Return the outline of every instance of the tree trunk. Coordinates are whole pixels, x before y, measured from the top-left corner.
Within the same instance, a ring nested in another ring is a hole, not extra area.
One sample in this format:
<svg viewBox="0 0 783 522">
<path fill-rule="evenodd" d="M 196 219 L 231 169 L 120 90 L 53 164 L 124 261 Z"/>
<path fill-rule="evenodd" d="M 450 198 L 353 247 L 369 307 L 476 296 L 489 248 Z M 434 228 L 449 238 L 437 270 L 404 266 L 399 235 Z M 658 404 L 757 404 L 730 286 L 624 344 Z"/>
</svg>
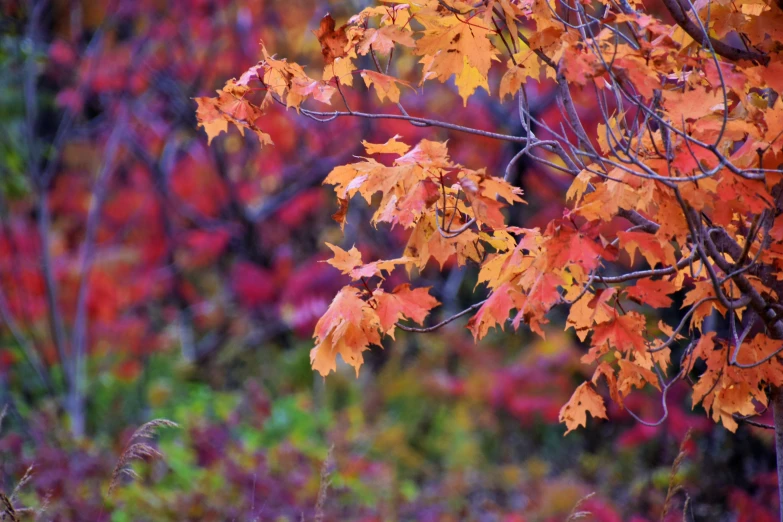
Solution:
<svg viewBox="0 0 783 522">
<path fill-rule="evenodd" d="M 774 419 L 776 460 L 778 480 L 780 521 L 783 522 L 783 389 L 779 388 L 773 388 L 771 397 Z"/>
<path fill-rule="evenodd" d="M 85 434 L 86 423 L 84 395 L 83 395 L 75 382 L 72 389 L 68 391 L 65 401 L 67 414 L 69 418 L 71 434 L 75 440 L 81 440 Z"/>
</svg>

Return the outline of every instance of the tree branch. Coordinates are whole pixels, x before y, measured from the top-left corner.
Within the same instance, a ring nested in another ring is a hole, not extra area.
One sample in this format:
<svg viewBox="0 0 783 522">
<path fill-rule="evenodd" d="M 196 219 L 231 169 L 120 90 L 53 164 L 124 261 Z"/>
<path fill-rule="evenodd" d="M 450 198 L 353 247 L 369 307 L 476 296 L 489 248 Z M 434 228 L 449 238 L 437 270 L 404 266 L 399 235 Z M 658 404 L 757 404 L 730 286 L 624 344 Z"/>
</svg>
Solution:
<svg viewBox="0 0 783 522">
<path fill-rule="evenodd" d="M 769 62 L 769 56 L 759 52 L 741 49 L 733 47 L 721 41 L 708 36 L 699 25 L 690 19 L 684 9 L 677 0 L 662 0 L 664 5 L 672 16 L 677 24 L 692 38 L 697 42 L 705 46 L 709 43 L 717 54 L 723 57 L 734 61 L 743 60 L 755 61 L 765 65 Z"/>
</svg>

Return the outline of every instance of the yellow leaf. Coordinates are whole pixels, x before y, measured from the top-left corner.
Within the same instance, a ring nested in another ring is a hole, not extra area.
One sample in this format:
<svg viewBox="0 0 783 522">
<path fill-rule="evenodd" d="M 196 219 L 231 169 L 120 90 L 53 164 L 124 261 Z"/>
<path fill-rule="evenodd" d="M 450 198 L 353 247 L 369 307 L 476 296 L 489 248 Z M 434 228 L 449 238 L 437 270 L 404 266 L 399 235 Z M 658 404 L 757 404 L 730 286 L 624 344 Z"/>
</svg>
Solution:
<svg viewBox="0 0 783 522">
<path fill-rule="evenodd" d="M 463 106 L 466 106 L 468 98 L 473 94 L 478 87 L 482 87 L 489 93 L 489 88 L 486 76 L 483 76 L 480 71 L 469 63 L 467 55 L 463 59 L 463 68 L 460 74 L 456 78 L 455 82 L 458 88 L 458 92 L 463 99 Z"/>
<path fill-rule="evenodd" d="M 582 170 L 574 179 L 566 195 L 567 202 L 573 201 L 575 206 L 579 204 L 583 195 L 587 189 L 590 183 L 592 177 L 592 173 L 586 170 Z"/>
<path fill-rule="evenodd" d="M 410 146 L 402 142 L 396 140 L 402 136 L 396 135 L 383 144 L 373 144 L 366 141 L 362 141 L 362 144 L 365 148 L 367 154 L 383 154 L 385 153 L 403 155 L 410 149 Z"/>
<path fill-rule="evenodd" d="M 208 145 L 210 145 L 212 140 L 222 132 L 227 132 L 228 126 L 228 121 L 222 118 L 218 118 L 211 121 L 200 122 L 200 124 L 204 129 L 208 136 Z"/>
<path fill-rule="evenodd" d="M 353 72 L 356 68 L 352 60 L 347 56 L 338 58 L 332 63 L 324 66 L 323 80 L 327 81 L 335 77 L 341 85 L 353 86 Z"/>
<path fill-rule="evenodd" d="M 348 275 L 355 280 L 377 276 L 383 278 L 383 271 L 390 272 L 394 269 L 396 265 L 406 264 L 412 261 L 410 258 L 404 257 L 391 260 L 379 260 L 367 264 L 363 264 L 361 254 L 357 248 L 353 247 L 348 251 L 327 242 L 326 245 L 333 251 L 334 255 L 333 259 L 326 260 L 327 263 L 341 271 L 344 275 Z"/>
<path fill-rule="evenodd" d="M 400 91 L 397 82 L 410 87 L 408 83 L 390 76 L 367 70 L 360 72 L 367 87 L 373 86 L 381 102 L 382 102 L 388 97 L 391 102 L 399 103 Z"/>
<path fill-rule="evenodd" d="M 492 62 L 497 60 L 498 51 L 488 38 L 492 32 L 483 20 L 478 17 L 472 18 L 469 24 L 453 15 L 445 15 L 436 9 L 419 14 L 416 19 L 425 26 L 424 36 L 417 40 L 415 53 L 422 56 L 421 62 L 424 66 L 422 82 L 433 77 L 444 83 L 453 75 L 457 76 L 457 84 L 461 95 L 464 99 L 475 91 L 477 87 L 482 86 L 488 91 L 487 77 Z"/>
<path fill-rule="evenodd" d="M 565 423 L 567 428 L 566 434 L 580 426 L 586 427 L 587 412 L 594 417 L 608 419 L 603 399 L 588 382 L 585 382 L 576 389 L 568 403 L 561 408 L 559 416 L 559 422 Z"/>
</svg>

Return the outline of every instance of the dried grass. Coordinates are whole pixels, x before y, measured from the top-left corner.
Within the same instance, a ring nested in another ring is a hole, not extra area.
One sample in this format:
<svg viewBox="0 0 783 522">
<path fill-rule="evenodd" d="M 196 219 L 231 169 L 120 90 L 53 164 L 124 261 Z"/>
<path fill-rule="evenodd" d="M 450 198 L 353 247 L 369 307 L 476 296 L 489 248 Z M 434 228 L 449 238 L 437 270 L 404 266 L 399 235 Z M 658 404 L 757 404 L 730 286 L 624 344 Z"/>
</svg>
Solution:
<svg viewBox="0 0 783 522">
<path fill-rule="evenodd" d="M 125 476 L 135 479 L 137 475 L 130 465 L 134 460 L 148 460 L 162 458 L 163 454 L 146 441 L 155 437 L 158 429 L 178 427 L 175 422 L 165 419 L 155 419 L 144 424 L 133 433 L 125 447 L 113 471 L 108 491 L 110 496 L 119 484 L 121 477 Z M 12 491 L 9 496 L 0 490 L 0 521 L 20 522 L 22 514 L 33 513 L 38 520 L 47 511 L 51 498 L 51 492 L 47 492 L 38 509 L 28 508 L 15 508 L 14 503 L 19 493 L 32 479 L 34 472 L 34 466 L 30 465 L 26 470 L 24 474 Z M 0 430 L 7 411 L 8 407 L 6 404 L 0 411 Z"/>
<path fill-rule="evenodd" d="M 133 461 L 142 460 L 152 460 L 164 457 L 161 453 L 147 442 L 145 439 L 152 439 L 159 428 L 173 428 L 179 426 L 175 422 L 165 419 L 154 419 L 141 426 L 132 434 L 115 467 L 112 474 L 108 490 L 108 494 L 110 497 L 124 475 L 132 479 L 138 479 L 138 474 L 129 466 Z"/>
<path fill-rule="evenodd" d="M 670 471 L 668 487 L 663 509 L 660 520 L 663 522 L 670 510 L 672 505 L 672 501 L 675 495 L 679 492 L 683 492 L 685 496 L 685 506 L 683 512 L 683 517 L 684 521 L 690 501 L 690 497 L 681 485 L 675 485 L 676 478 L 680 465 L 687 455 L 686 446 L 691 439 L 692 431 L 693 430 L 689 429 L 680 445 L 678 454 L 673 463 Z"/>
<path fill-rule="evenodd" d="M 52 495 L 52 491 L 47 491 L 41 503 L 41 505 L 36 512 L 36 519 L 40 519 L 44 515 L 48 508 L 51 500 Z"/>
<path fill-rule="evenodd" d="M 331 468 L 334 445 L 332 445 L 329 449 L 321 468 L 319 490 L 315 510 L 314 522 L 323 522 L 325 515 L 324 508 L 327 497 L 328 488 L 331 484 L 330 474 L 331 474 L 330 466 Z"/>
<path fill-rule="evenodd" d="M 25 473 L 16 486 L 13 490 L 10 496 L 10 500 L 13 501 L 17 496 L 19 492 L 31 479 L 33 474 L 34 467 L 35 466 L 31 465 L 26 469 Z"/>
<path fill-rule="evenodd" d="M 33 466 L 30 466 L 26 471 L 22 478 L 13 490 L 10 496 L 7 496 L 4 492 L 0 491 L 0 515 L 0 520 L 8 520 L 12 522 L 17 522 L 20 520 L 19 515 L 21 510 L 14 509 L 13 501 L 19 490 L 31 479 Z M 8 406 L 6 403 L 0 411 L 0 429 L 2 429 L 2 424 L 7 412 Z"/>
<path fill-rule="evenodd" d="M 593 492 L 586 495 L 577 501 L 565 522 L 572 522 L 592 515 L 591 511 L 581 510 L 580 509 L 583 503 L 594 496 L 596 492 Z"/>
<path fill-rule="evenodd" d="M 1 515 L 0 519 L 6 520 L 6 514 L 8 516 L 7 520 L 9 520 L 12 522 L 19 522 L 18 514 L 16 510 L 15 510 L 11 501 L 4 493 L 0 492 L 0 506 L 4 510 L 0 514 Z"/>
</svg>

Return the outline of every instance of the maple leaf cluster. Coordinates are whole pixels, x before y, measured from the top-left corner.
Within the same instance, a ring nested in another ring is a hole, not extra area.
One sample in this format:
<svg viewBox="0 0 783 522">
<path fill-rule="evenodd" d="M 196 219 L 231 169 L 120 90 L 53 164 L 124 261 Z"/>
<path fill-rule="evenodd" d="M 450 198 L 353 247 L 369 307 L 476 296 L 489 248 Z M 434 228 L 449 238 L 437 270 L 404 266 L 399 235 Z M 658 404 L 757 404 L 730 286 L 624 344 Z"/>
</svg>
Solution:
<svg viewBox="0 0 783 522">
<path fill-rule="evenodd" d="M 399 328 L 402 319 L 423 323 L 436 302 L 425 290 L 402 286 L 389 293 L 382 289 L 383 273 L 401 265 L 411 274 L 434 259 L 442 269 L 449 259 L 478 266 L 478 281 L 490 291 L 486 300 L 430 329 L 475 310 L 467 325 L 477 341 L 510 320 L 544 336 L 554 307 L 567 308 L 566 326 L 588 347 L 582 362 L 594 366 L 592 378 L 580 386 L 559 414 L 569 431 L 586 423 L 586 416 L 607 417 L 599 386 L 605 383 L 612 399 L 621 406 L 632 391 L 650 387 L 660 392 L 665 419 L 667 392 L 675 382 L 693 378 L 699 359 L 707 369 L 693 379 L 693 400 L 730 430 L 768 406 L 770 390 L 783 386 L 783 308 L 780 297 L 783 268 L 783 81 L 783 9 L 775 2 L 750 0 L 728 3 L 662 1 L 671 24 L 636 2 L 600 2 L 593 6 L 570 0 L 491 0 L 474 4 L 459 0 L 425 0 L 408 4 L 390 2 L 365 9 L 339 27 L 328 14 L 315 34 L 322 46 L 324 69 L 320 79 L 310 78 L 301 66 L 272 57 L 262 46 L 263 59 L 211 98 L 198 98 L 198 118 L 211 140 L 229 124 L 255 132 L 264 144 L 272 141 L 262 130 L 265 108 L 275 102 L 321 122 L 351 117 L 398 121 L 506 141 L 520 148 L 503 176 L 453 163 L 444 142 L 424 140 L 412 147 L 396 136 L 383 144 L 364 143 L 367 158 L 335 168 L 324 182 L 334 186 L 339 206 L 334 220 L 344 227 L 351 199 L 357 194 L 376 209 L 371 224 L 403 228 L 409 235 L 401 258 L 364 264 L 357 250 L 334 247 L 331 263 L 356 282 L 342 289 L 316 327 L 312 366 L 324 376 L 334 369 L 337 354 L 358 370 L 362 352 Z M 409 114 L 401 94 L 413 85 L 389 74 L 392 58 L 408 54 L 420 60 L 422 81 L 453 82 L 465 105 L 478 88 L 518 100 L 508 114 L 519 119 L 523 133 L 507 135 Z M 508 227 L 503 208 L 523 202 L 520 189 L 511 183 L 515 163 L 523 157 L 572 176 L 564 214 L 542 227 Z M 393 114 L 354 112 L 344 91 L 355 87 L 354 75 L 397 107 Z M 540 118 L 531 108 L 532 84 L 550 85 L 560 113 L 556 122 Z M 679 324 L 647 324 L 645 310 L 681 308 Z M 304 105 L 308 100 L 345 107 L 322 112 Z M 599 123 L 584 117 L 586 106 L 593 106 Z M 492 69 L 499 69 L 497 88 L 491 87 Z"/>
<path fill-rule="evenodd" d="M 500 209 L 506 204 L 521 201 L 521 190 L 482 171 L 473 171 L 451 161 L 445 143 L 423 140 L 412 148 L 395 137 L 383 144 L 364 143 L 367 155 L 397 156 L 389 166 L 369 157 L 357 163 L 336 167 L 323 182 L 333 185 L 342 210 L 333 217 L 344 227 L 349 200 L 359 193 L 370 205 L 375 194 L 382 193 L 371 223 L 386 223 L 412 230 L 403 257 L 363 264 L 360 253 L 355 247 L 348 251 L 329 244 L 335 255 L 329 263 L 356 281 L 361 280 L 365 286 L 361 291 L 348 286 L 340 292 L 316 327 L 316 346 L 311 353 L 312 367 L 324 375 L 335 369 L 335 358 L 338 353 L 358 371 L 362 362 L 361 353 L 371 344 L 380 345 L 380 335 L 390 335 L 393 339 L 398 320 L 411 319 L 421 324 L 437 302 L 425 289 L 410 289 L 408 285 L 402 285 L 390 293 L 384 292 L 380 285 L 384 274 L 399 266 L 423 269 L 432 258 L 442 265 L 454 255 L 458 263 L 479 262 L 493 244 L 502 249 L 511 241 Z M 377 288 L 371 291 L 367 281 L 374 278 L 379 282 Z M 473 223 L 488 230 L 478 233 L 469 229 Z"/>
</svg>

